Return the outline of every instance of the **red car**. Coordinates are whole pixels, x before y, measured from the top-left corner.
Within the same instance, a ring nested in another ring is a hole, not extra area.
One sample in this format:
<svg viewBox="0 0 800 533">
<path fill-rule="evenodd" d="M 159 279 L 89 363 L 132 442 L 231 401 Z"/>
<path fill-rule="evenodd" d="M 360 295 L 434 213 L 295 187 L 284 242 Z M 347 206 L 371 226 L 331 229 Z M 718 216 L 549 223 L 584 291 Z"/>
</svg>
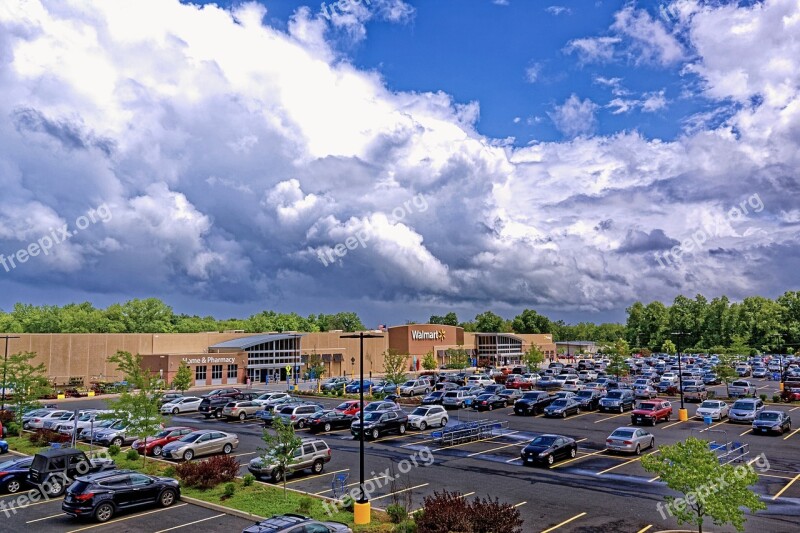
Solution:
<svg viewBox="0 0 800 533">
<path fill-rule="evenodd" d="M 349 400 L 342 403 L 334 408 L 335 411 L 346 415 L 355 417 L 359 413 L 360 409 L 360 402 L 357 400 Z"/>
<path fill-rule="evenodd" d="M 644 424 L 646 423 L 655 426 L 659 420 L 663 420 L 669 423 L 672 413 L 672 406 L 669 401 L 656 399 L 642 402 L 631 412 L 631 421 L 632 425 Z"/>
<path fill-rule="evenodd" d="M 510 389 L 531 390 L 533 387 L 532 383 L 520 375 L 514 374 L 508 376 L 505 382 L 505 387 Z"/>
<path fill-rule="evenodd" d="M 195 428 L 185 427 L 168 427 L 151 437 L 147 437 L 144 444 L 140 438 L 133 442 L 131 448 L 137 450 L 139 454 L 143 454 L 155 456 L 160 456 L 163 448 L 167 444 L 197 430 Z"/>
</svg>

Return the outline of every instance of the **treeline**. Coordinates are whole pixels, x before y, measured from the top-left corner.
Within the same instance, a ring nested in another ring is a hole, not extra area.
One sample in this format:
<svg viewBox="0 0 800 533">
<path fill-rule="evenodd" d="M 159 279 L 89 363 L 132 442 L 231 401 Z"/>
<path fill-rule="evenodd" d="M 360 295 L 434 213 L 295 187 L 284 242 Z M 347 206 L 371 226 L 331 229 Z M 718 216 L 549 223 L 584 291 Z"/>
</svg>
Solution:
<svg viewBox="0 0 800 533">
<path fill-rule="evenodd" d="M 284 314 L 271 311 L 264 311 L 244 319 L 234 318 L 218 320 L 210 316 L 201 317 L 174 313 L 171 307 L 156 298 L 130 300 L 122 304 L 114 304 L 104 309 L 95 308 L 91 303 L 44 306 L 17 303 L 10 312 L 0 311 L 0 332 L 11 333 L 187 333 L 234 330 L 242 330 L 248 333 L 275 331 L 293 331 L 312 332 L 336 330 L 356 331 L 365 329 L 358 315 L 352 312 L 303 316 L 293 313 Z"/>
</svg>

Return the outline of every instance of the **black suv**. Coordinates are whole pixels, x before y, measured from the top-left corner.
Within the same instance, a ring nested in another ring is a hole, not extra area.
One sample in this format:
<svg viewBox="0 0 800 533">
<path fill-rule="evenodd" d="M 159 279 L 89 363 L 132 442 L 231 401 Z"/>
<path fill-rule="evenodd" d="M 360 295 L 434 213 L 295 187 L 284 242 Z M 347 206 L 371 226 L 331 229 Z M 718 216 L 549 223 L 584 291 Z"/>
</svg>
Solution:
<svg viewBox="0 0 800 533">
<path fill-rule="evenodd" d="M 547 392 L 541 391 L 532 391 L 523 393 L 523 396 L 514 403 L 514 411 L 516 415 L 534 415 L 543 413 L 545 408 L 550 405 L 555 398 L 554 396 L 550 396 Z"/>
<path fill-rule="evenodd" d="M 78 476 L 116 468 L 115 463 L 110 459 L 95 458 L 90 460 L 82 450 L 70 448 L 59 448 L 45 450 L 35 455 L 32 462 L 28 473 L 27 482 L 31 485 L 37 486 L 42 493 L 49 497 L 57 497 L 63 494 L 70 481 Z"/>
<path fill-rule="evenodd" d="M 577 392 L 575 398 L 580 404 L 580 408 L 583 410 L 593 410 L 598 409 L 602 394 L 598 391 L 594 389 L 585 389 Z"/>
<path fill-rule="evenodd" d="M 158 505 L 162 507 L 170 507 L 180 496 L 180 489 L 178 481 L 170 478 L 149 476 L 130 470 L 116 470 L 78 477 L 68 489 L 62 504 L 62 510 L 69 515 L 75 517 L 92 517 L 99 522 L 106 522 L 118 512 L 146 505 Z"/>
<path fill-rule="evenodd" d="M 399 410 L 390 410 L 386 411 L 379 411 L 365 412 L 364 417 L 364 431 L 366 436 L 376 439 L 382 434 L 393 432 L 397 432 L 401 435 L 405 433 L 408 422 L 408 418 L 407 414 Z M 351 426 L 351 434 L 355 437 L 359 437 L 361 429 L 361 423 L 360 419 L 356 419 Z"/>
<path fill-rule="evenodd" d="M 198 411 L 203 414 L 207 420 L 212 416 L 218 418 L 222 418 L 222 411 L 225 406 L 232 401 L 251 401 L 259 395 L 252 393 L 244 393 L 236 391 L 235 393 L 219 395 L 204 395 L 198 407 Z M 230 390 L 238 390 L 236 389 L 227 389 Z"/>
</svg>

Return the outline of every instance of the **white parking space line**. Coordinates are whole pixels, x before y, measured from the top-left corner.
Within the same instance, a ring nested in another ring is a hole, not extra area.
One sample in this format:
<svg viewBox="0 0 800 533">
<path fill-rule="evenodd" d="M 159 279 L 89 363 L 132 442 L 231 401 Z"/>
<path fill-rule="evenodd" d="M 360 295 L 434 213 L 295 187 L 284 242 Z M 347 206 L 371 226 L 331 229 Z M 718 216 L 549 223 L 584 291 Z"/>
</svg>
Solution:
<svg viewBox="0 0 800 533">
<path fill-rule="evenodd" d="M 571 518 L 542 531 L 541 533 L 549 533 L 559 528 L 564 525 L 565 525 L 586 515 L 586 512 L 583 512 Z"/>
<path fill-rule="evenodd" d="M 333 489 L 328 489 L 326 490 L 314 493 L 312 494 L 315 495 L 322 495 L 331 492 L 333 492 Z M 368 481 L 373 481 L 386 478 L 386 476 L 378 476 L 368 479 L 365 480 L 365 484 Z M 360 484 L 360 480 L 352 483 L 343 486 L 345 487 L 350 487 L 355 486 Z"/>
<path fill-rule="evenodd" d="M 508 463 L 511 463 L 517 461 L 521 461 L 521 458 L 517 457 L 510 459 L 504 462 Z"/>
<path fill-rule="evenodd" d="M 552 468 L 551 469 L 559 467 L 572 462 L 602 453 L 608 451 L 604 449 L 590 453 L 561 462 L 553 465 L 548 468 Z"/>
<path fill-rule="evenodd" d="M 226 516 L 226 513 L 220 513 L 220 514 L 199 520 L 180 525 L 158 531 L 154 533 L 163 533 L 186 527 L 192 525 L 196 524 L 217 518 L 224 516 Z"/>
<path fill-rule="evenodd" d="M 260 453 L 256 451 L 257 452 L 251 452 L 236 454 L 231 455 L 231 457 L 238 457 L 250 455 L 254 455 Z"/>
<path fill-rule="evenodd" d="M 750 428 L 746 430 L 739 435 L 739 436 L 743 436 L 746 435 L 746 434 L 751 432 L 751 428 Z"/>
<path fill-rule="evenodd" d="M 800 406 L 796 407 L 795 407 L 791 409 L 789 409 L 789 412 L 791 412 L 795 410 L 800 409 Z"/>
<path fill-rule="evenodd" d="M 424 487 L 429 485 L 429 483 L 425 483 L 416 486 L 403 489 L 384 495 L 372 498 L 371 500 L 374 501 L 405 492 L 411 491 L 418 488 Z"/>
<path fill-rule="evenodd" d="M 286 481 L 286 485 L 290 484 L 309 480 L 321 477 L 327 476 L 338 473 L 349 471 L 351 469 L 343 469 L 331 472 L 299 478 L 290 481 Z M 263 483 L 271 486 L 271 484 Z"/>
<path fill-rule="evenodd" d="M 61 517 L 65 516 L 64 512 L 57 514 L 32 520 L 26 522 L 26 524 L 29 524 L 41 521 L 47 520 L 52 518 Z"/>
<path fill-rule="evenodd" d="M 26 504 L 18 506 L 9 506 L 8 508 L 12 511 L 34 506 L 53 502 L 57 502 L 63 500 L 63 496 L 59 498 L 46 500 L 34 503 Z"/>
<path fill-rule="evenodd" d="M 109 522 L 100 523 L 88 526 L 78 529 L 69 531 L 68 533 L 75 533 L 86 530 L 107 525 L 114 523 L 137 518 L 139 517 L 174 509 L 188 505 L 188 503 L 184 503 L 182 504 L 174 505 L 170 507 L 155 510 L 143 513 L 131 515 L 108 521 Z"/>
<path fill-rule="evenodd" d="M 631 464 L 640 461 L 643 456 L 640 456 L 635 458 L 611 467 L 601 471 L 594 475 L 601 475 L 608 472 L 629 464 Z M 647 454 L 645 455 L 650 455 L 658 453 L 658 449 Z"/>
<path fill-rule="evenodd" d="M 517 508 L 522 506 L 528 503 L 527 501 L 523 501 L 523 502 L 518 503 L 512 506 L 512 507 Z"/>
<path fill-rule="evenodd" d="M 498 450 L 504 449 L 509 447 L 518 446 L 526 446 L 528 443 L 513 443 L 483 451 L 476 452 L 468 454 L 467 457 L 471 457 L 476 455 L 485 454 Z"/>
<path fill-rule="evenodd" d="M 593 422 L 596 424 L 607 420 L 609 420 L 630 414 L 628 413 L 621 413 L 619 414 L 602 418 Z M 606 413 L 601 413 L 604 414 Z"/>
</svg>

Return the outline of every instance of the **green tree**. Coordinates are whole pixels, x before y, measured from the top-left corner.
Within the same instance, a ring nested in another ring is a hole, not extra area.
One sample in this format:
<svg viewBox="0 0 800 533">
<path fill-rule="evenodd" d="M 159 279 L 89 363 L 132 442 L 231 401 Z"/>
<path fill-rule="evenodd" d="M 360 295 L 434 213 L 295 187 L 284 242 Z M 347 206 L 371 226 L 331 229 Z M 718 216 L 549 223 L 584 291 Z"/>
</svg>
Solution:
<svg viewBox="0 0 800 533">
<path fill-rule="evenodd" d="M 432 314 L 429 320 L 429 324 L 440 324 L 445 325 L 458 326 L 458 319 L 456 313 L 450 312 L 443 316 L 433 315 Z"/>
<path fill-rule="evenodd" d="M 263 452 L 262 459 L 264 463 L 275 467 L 272 474 L 273 479 L 278 480 L 282 480 L 284 491 L 284 500 L 286 497 L 286 474 L 290 466 L 295 463 L 297 459 L 295 453 L 302 444 L 302 439 L 296 435 L 295 430 L 293 425 L 284 423 L 280 417 L 275 417 L 272 425 L 273 433 L 265 428 L 262 434 L 262 439 L 265 444 L 265 448 L 258 450 Z"/>
<path fill-rule="evenodd" d="M 532 372 L 536 371 L 544 360 L 544 354 L 539 348 L 536 344 L 532 344 L 523 356 L 522 361 Z"/>
<path fill-rule="evenodd" d="M 437 363 L 433 353 L 433 351 L 428 351 L 423 358 L 421 364 L 423 369 L 429 371 L 435 370 L 437 367 Z"/>
<path fill-rule="evenodd" d="M 395 349 L 389 349 L 384 352 L 383 357 L 384 361 L 383 363 L 384 379 L 389 383 L 399 385 L 406 381 L 406 371 L 410 354 L 404 354 Z"/>
<path fill-rule="evenodd" d="M 136 333 L 155 333 L 172 332 L 173 309 L 157 298 L 148 298 L 142 300 L 134 299 L 124 303 L 119 311 L 127 332 Z"/>
<path fill-rule="evenodd" d="M 687 523 L 697 525 L 698 533 L 702 533 L 704 521 L 708 517 L 718 526 L 732 524 L 739 532 L 744 530 L 744 513 L 740 508 L 747 507 L 752 513 L 767 507 L 749 487 L 758 481 L 758 476 L 753 470 L 741 465 L 734 468 L 731 464 L 721 464 L 715 453 L 710 449 L 707 441 L 689 437 L 685 442 L 660 446 L 659 453 L 644 456 L 641 461 L 642 466 L 648 471 L 658 475 L 670 489 L 683 494 L 683 498 L 666 497 L 666 511 L 677 519 L 680 524 Z M 657 509 L 665 516 L 660 503 Z M 724 487 L 719 486 L 724 482 Z"/>
<path fill-rule="evenodd" d="M 607 371 L 616 376 L 618 381 L 620 377 L 628 374 L 629 369 L 626 363 L 626 359 L 630 356 L 630 349 L 628 343 L 624 339 L 620 338 L 615 341 L 616 342 L 605 351 L 608 354 L 610 362 L 607 368 Z"/>
<path fill-rule="evenodd" d="M 718 355 L 719 360 L 717 364 L 715 365 L 714 370 L 719 379 L 726 385 L 726 393 L 729 397 L 729 384 L 738 378 L 738 374 L 735 369 L 735 366 L 738 359 L 737 355 L 730 353 L 722 353 Z"/>
<path fill-rule="evenodd" d="M 671 340 L 665 340 L 661 346 L 661 351 L 670 355 L 674 355 L 677 351 L 677 349 L 673 341 Z"/>
<path fill-rule="evenodd" d="M 545 316 L 538 313 L 534 310 L 526 309 L 514 318 L 511 325 L 514 332 L 522 334 L 536 334 L 551 333 L 552 328 L 550 320 Z"/>
<path fill-rule="evenodd" d="M 446 367 L 454 369 L 466 369 L 469 365 L 469 356 L 463 346 L 459 346 L 456 348 L 448 348 L 445 353 L 447 362 Z"/>
<path fill-rule="evenodd" d="M 481 332 L 502 332 L 504 324 L 504 319 L 490 311 L 486 311 L 483 313 L 476 315 L 475 322 L 476 331 Z"/>
<path fill-rule="evenodd" d="M 192 373 L 191 369 L 185 361 L 181 361 L 172 382 L 172 388 L 181 392 L 184 392 L 190 388 L 192 379 Z"/>
<path fill-rule="evenodd" d="M 309 374 L 314 376 L 314 379 L 320 380 L 323 376 L 326 369 L 323 361 L 321 355 L 318 354 L 314 351 L 308 355 L 307 363 L 307 367 Z"/>
<path fill-rule="evenodd" d="M 7 360 L 3 363 L 2 374 L 6 376 L 6 383 L 1 384 L 6 390 L 6 402 L 14 407 L 21 425 L 21 414 L 31 408 L 42 406 L 36 401 L 41 397 L 49 394 L 53 390 L 47 377 L 47 373 L 44 362 L 34 366 L 33 361 L 38 355 L 34 352 L 21 352 L 9 356 Z"/>
<path fill-rule="evenodd" d="M 110 412 L 102 417 L 124 420 L 131 433 L 141 440 L 143 440 L 159 431 L 162 426 L 162 418 L 160 412 L 161 402 L 160 379 L 143 366 L 141 354 L 133 355 L 129 352 L 119 351 L 108 358 L 108 362 L 116 364 L 118 371 L 132 387 L 123 391 L 117 399 L 108 400 Z M 146 461 L 146 454 L 143 454 L 143 461 Z"/>
</svg>

